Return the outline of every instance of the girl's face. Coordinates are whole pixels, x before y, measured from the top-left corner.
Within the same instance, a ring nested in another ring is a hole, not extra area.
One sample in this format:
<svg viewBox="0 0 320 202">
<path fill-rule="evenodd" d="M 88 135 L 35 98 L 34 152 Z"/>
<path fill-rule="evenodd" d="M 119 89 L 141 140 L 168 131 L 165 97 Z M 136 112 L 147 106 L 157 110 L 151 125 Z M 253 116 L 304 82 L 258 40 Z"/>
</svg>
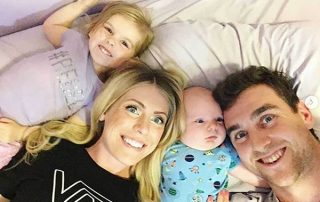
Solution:
<svg viewBox="0 0 320 202">
<path fill-rule="evenodd" d="M 100 121 L 105 121 L 105 126 L 101 137 L 94 146 L 97 154 L 98 164 L 103 165 L 112 166 L 106 169 L 112 172 L 113 171 L 122 170 L 137 163 L 153 151 L 154 151 L 159 142 L 164 131 L 168 116 L 169 105 L 167 99 L 155 84 L 139 84 L 121 97 L 105 114 L 100 117 Z"/>
<path fill-rule="evenodd" d="M 127 18 L 121 15 L 116 14 L 111 17 L 102 25 L 93 30 L 89 34 L 89 48 L 91 56 L 93 60 L 95 70 L 98 74 L 106 71 L 107 69 L 119 67 L 123 62 L 135 56 L 135 49 L 137 45 L 143 41 L 143 35 L 139 29 L 138 25 L 133 22 Z"/>
</svg>

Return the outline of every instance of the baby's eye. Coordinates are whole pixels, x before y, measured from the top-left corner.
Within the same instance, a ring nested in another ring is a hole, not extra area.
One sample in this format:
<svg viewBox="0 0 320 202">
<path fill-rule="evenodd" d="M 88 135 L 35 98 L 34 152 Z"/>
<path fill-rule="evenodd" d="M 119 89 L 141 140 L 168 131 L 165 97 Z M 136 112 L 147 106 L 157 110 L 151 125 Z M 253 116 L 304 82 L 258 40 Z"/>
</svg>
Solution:
<svg viewBox="0 0 320 202">
<path fill-rule="evenodd" d="M 193 122 L 200 123 L 204 123 L 204 120 L 200 118 L 198 119 L 197 119 Z"/>
<path fill-rule="evenodd" d="M 128 105 L 130 106 L 126 106 L 126 110 L 130 112 L 131 113 L 139 115 L 139 113 L 137 107 L 132 105 Z"/>
<path fill-rule="evenodd" d="M 152 118 L 152 121 L 158 125 L 163 125 L 164 123 L 164 119 L 161 117 L 156 117 Z"/>
<path fill-rule="evenodd" d="M 219 123 L 223 124 L 224 123 L 224 119 L 222 117 L 218 117 L 216 120 L 217 123 Z"/>
<path fill-rule="evenodd" d="M 129 46 L 127 42 L 125 41 L 121 41 L 121 44 L 127 48 L 129 48 Z"/>
</svg>

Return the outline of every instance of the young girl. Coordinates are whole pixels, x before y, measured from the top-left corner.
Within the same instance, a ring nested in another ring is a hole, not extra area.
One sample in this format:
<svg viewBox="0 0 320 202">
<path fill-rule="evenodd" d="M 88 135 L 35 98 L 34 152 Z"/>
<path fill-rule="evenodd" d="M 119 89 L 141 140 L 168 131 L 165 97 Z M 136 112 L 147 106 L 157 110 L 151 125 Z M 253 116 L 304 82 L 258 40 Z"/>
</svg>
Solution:
<svg viewBox="0 0 320 202">
<path fill-rule="evenodd" d="M 165 202 L 182 201 L 188 202 L 199 201 L 211 201 L 216 200 L 217 194 L 223 190 L 228 184 L 228 173 L 244 181 L 256 186 L 267 186 L 263 180 L 252 173 L 240 164 L 239 159 L 236 152 L 229 143 L 225 142 L 226 134 L 222 113 L 220 107 L 213 98 L 210 90 L 200 87 L 192 87 L 185 90 L 183 97 L 186 114 L 186 129 L 179 140 L 167 150 L 162 163 L 161 201 Z"/>
<path fill-rule="evenodd" d="M 10 118 L 23 125 L 35 125 L 53 119 L 62 119 L 70 116 L 83 107 L 90 107 L 92 101 L 105 79 L 105 73 L 110 69 L 119 67 L 125 61 L 140 54 L 149 45 L 153 38 L 150 18 L 140 8 L 135 5 L 123 2 L 116 2 L 108 4 L 105 8 L 92 22 L 88 29 L 88 36 L 69 28 L 73 21 L 84 12 L 98 3 L 98 0 L 79 0 L 64 7 L 52 14 L 44 23 L 43 28 L 48 39 L 57 49 L 42 53 L 39 53 L 24 59 L 3 71 L 0 76 L 0 117 Z M 0 167 L 6 164 L 12 155 L 16 153 L 17 149 L 13 144 L 0 144 Z M 2 141 L 11 142 L 16 139 L 1 135 Z M 86 113 L 80 113 L 81 120 L 86 121 Z M 22 132 L 18 139 L 24 138 Z M 8 119 L 1 119 L 3 123 Z"/>
</svg>

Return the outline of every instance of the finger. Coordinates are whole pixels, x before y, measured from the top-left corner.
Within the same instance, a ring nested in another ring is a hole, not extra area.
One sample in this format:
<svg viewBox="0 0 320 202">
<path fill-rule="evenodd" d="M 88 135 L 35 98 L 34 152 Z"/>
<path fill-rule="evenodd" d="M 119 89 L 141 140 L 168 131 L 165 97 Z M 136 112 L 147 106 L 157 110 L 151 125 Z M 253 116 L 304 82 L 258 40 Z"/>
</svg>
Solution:
<svg viewBox="0 0 320 202">
<path fill-rule="evenodd" d="M 8 118 L 2 117 L 0 119 L 1 124 L 2 123 L 8 123 L 12 122 L 12 120 Z"/>
</svg>

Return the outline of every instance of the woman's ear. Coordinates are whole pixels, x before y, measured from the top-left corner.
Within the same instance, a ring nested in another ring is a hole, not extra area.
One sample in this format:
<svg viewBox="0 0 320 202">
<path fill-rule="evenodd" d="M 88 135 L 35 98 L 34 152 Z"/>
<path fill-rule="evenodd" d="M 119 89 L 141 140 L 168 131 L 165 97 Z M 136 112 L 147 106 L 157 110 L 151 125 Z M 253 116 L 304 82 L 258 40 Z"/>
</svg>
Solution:
<svg viewBox="0 0 320 202">
<path fill-rule="evenodd" d="M 297 105 L 297 108 L 298 112 L 303 120 L 305 124 L 308 129 L 312 129 L 313 128 L 314 122 L 313 116 L 311 112 L 307 107 L 303 101 L 301 99 Z"/>
<path fill-rule="evenodd" d="M 99 117 L 99 121 L 104 121 L 105 119 L 105 113 L 101 114 Z"/>
</svg>

